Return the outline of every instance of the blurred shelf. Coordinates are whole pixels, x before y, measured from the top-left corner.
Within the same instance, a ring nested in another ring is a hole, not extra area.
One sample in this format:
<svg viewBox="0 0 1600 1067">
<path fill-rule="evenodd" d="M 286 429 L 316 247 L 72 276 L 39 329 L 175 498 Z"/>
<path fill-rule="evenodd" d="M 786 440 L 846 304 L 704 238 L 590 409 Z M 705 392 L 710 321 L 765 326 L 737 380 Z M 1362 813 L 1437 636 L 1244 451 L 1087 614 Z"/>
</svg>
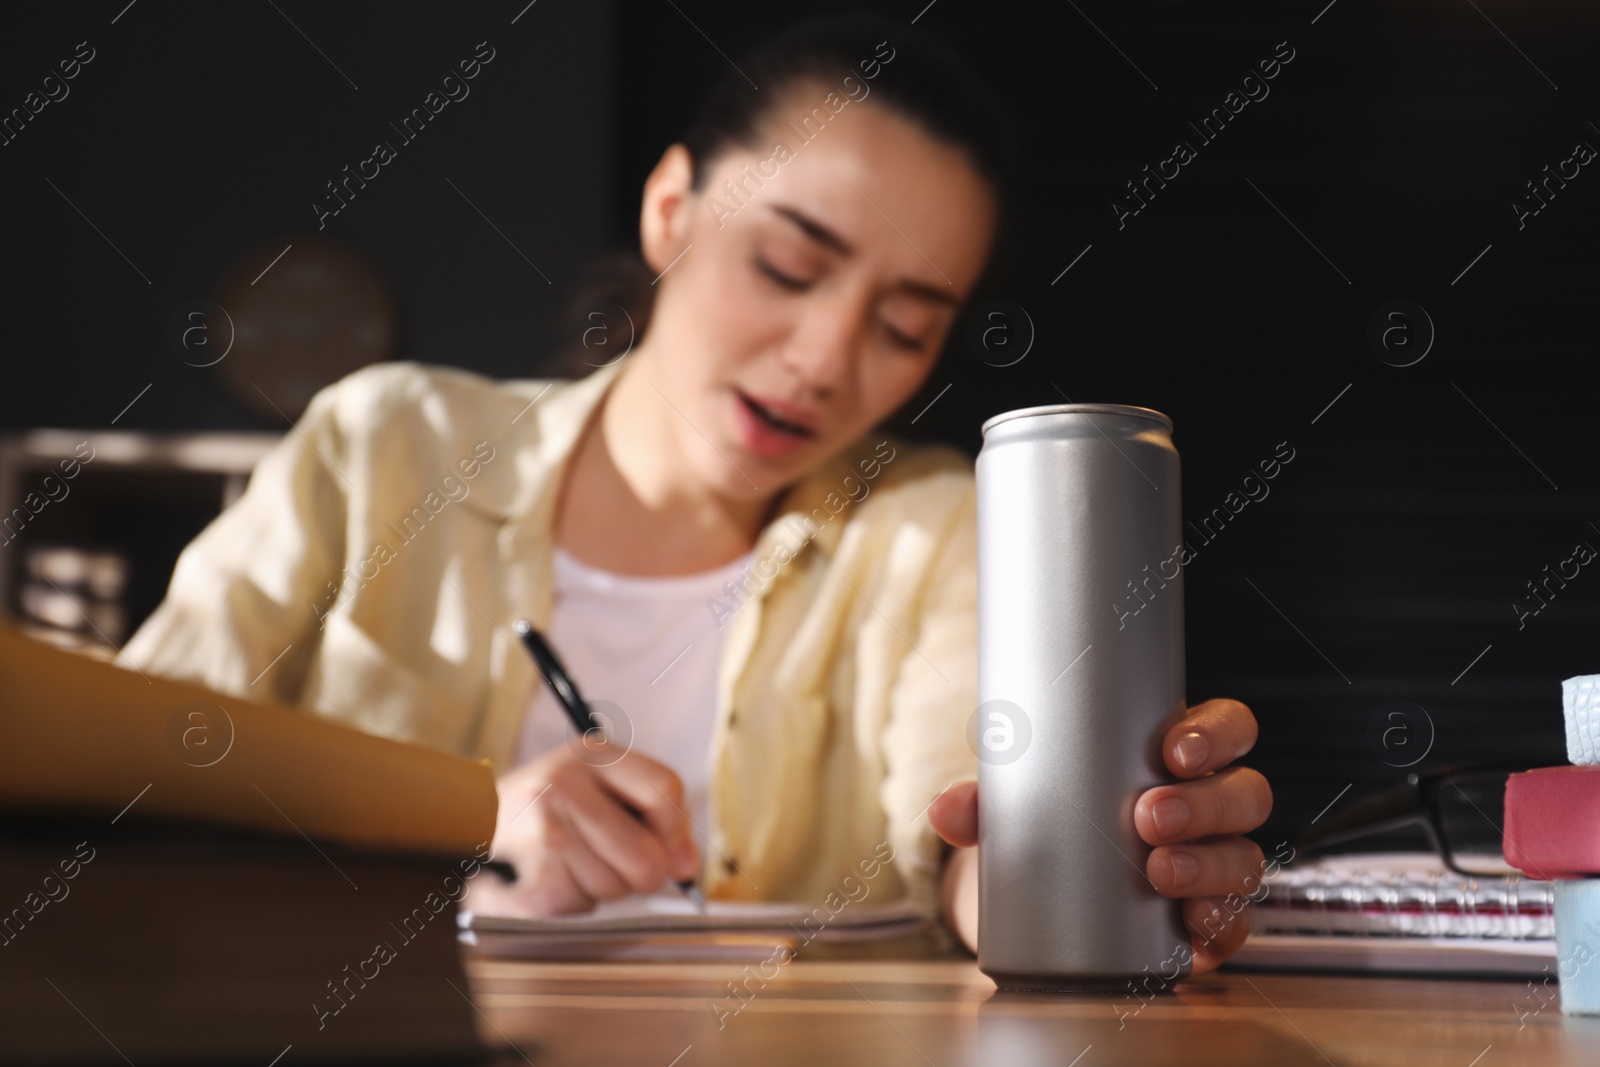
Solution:
<svg viewBox="0 0 1600 1067">
<path fill-rule="evenodd" d="M 0 610 L 72 647 L 111 654 L 160 600 L 178 554 L 193 536 L 244 492 L 251 470 L 283 435 L 269 432 L 150 433 L 135 431 L 38 429 L 0 438 L 0 551 Z"/>
</svg>

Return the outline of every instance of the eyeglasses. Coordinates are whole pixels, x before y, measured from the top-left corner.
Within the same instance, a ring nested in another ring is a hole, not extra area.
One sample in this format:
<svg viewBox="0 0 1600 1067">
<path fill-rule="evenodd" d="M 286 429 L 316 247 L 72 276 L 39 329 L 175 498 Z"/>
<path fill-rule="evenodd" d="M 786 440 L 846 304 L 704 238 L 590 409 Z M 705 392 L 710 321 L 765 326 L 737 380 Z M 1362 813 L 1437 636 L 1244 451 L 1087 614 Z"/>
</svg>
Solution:
<svg viewBox="0 0 1600 1067">
<path fill-rule="evenodd" d="M 1409 773 L 1403 782 L 1360 799 L 1337 815 L 1306 831 L 1294 843 L 1294 850 L 1312 852 L 1372 835 L 1418 825 L 1451 871 L 1468 876 L 1496 876 L 1515 872 L 1503 857 L 1504 801 L 1508 776 L 1530 769 L 1524 765 L 1491 765 L 1475 767 L 1451 768 L 1425 774 Z"/>
</svg>

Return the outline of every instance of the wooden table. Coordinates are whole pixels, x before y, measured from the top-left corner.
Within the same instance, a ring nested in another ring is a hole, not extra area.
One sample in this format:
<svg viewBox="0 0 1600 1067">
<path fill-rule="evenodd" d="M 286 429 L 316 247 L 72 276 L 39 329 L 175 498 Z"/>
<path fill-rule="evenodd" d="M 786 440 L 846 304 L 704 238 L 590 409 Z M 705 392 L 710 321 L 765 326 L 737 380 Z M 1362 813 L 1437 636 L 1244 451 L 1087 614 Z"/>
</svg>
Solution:
<svg viewBox="0 0 1600 1067">
<path fill-rule="evenodd" d="M 1184 1064 L 1452 1067 L 1600 1064 L 1600 1019 L 1563 1016 L 1554 997 L 1543 1008 L 1524 981 L 1440 980 L 1369 976 L 1325 976 L 1224 972 L 1187 980 L 1167 995 L 1146 1000 L 1112 996 L 1001 994 L 969 959 L 792 961 L 762 987 L 755 967 L 712 963 L 540 963 L 478 959 L 467 964 L 483 1033 L 492 1043 L 514 1042 L 495 1062 L 553 1067 L 615 1063 L 659 1067 L 873 1064 L 943 1067 L 1008 1067 Z M 734 999 L 727 984 L 755 974 L 742 1001 Z"/>
</svg>

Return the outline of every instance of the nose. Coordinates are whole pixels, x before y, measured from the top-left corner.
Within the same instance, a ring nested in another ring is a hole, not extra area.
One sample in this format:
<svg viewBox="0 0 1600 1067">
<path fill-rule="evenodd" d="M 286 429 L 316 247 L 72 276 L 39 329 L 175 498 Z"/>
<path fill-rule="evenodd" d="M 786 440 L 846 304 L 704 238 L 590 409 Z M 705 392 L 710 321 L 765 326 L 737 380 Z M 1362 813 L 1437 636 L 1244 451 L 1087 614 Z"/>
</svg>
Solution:
<svg viewBox="0 0 1600 1067">
<path fill-rule="evenodd" d="M 862 327 L 862 312 L 855 307 L 835 305 L 824 308 L 813 308 L 804 313 L 795 331 L 781 351 L 781 361 L 820 399 L 834 396 L 846 386 L 854 369 L 855 354 Z"/>
</svg>

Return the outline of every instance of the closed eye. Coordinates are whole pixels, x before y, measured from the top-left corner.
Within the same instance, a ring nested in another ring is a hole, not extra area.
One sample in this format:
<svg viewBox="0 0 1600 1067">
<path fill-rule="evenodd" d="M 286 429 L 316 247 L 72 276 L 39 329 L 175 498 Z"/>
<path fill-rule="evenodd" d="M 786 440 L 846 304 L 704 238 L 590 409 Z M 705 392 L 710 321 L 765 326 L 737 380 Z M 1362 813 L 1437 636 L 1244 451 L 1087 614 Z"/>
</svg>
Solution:
<svg viewBox="0 0 1600 1067">
<path fill-rule="evenodd" d="M 891 327 L 885 325 L 885 331 L 893 343 L 898 347 L 912 351 L 921 351 L 924 346 L 920 340 L 905 335 Z"/>
<path fill-rule="evenodd" d="M 763 259 L 757 258 L 755 262 L 758 269 L 765 275 L 782 287 L 791 291 L 801 291 L 809 284 L 804 280 L 781 273 Z"/>
</svg>

